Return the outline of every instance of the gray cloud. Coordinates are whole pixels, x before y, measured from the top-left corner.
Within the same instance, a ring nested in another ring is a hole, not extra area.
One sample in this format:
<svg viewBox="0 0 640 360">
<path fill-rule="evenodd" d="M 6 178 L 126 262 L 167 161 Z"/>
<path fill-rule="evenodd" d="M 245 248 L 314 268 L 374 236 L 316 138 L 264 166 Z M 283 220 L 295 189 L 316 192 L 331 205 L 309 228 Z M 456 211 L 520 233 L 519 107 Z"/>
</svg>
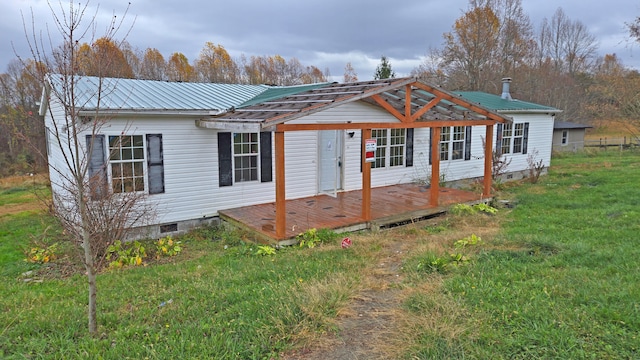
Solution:
<svg viewBox="0 0 640 360">
<path fill-rule="evenodd" d="M 296 57 L 305 65 L 314 65 L 322 69 L 328 68 L 335 79 L 339 80 L 343 75 L 345 63 L 351 62 L 361 80 L 372 77 L 381 55 L 387 56 L 398 75 L 406 75 L 419 64 L 429 48 L 442 46 L 442 33 L 450 30 L 456 18 L 460 17 L 467 5 L 467 0 L 407 0 L 391 2 L 384 0 L 353 1 L 349 0 L 280 0 L 272 1 L 250 0 L 221 1 L 201 0 L 132 0 L 126 25 L 134 25 L 126 38 L 132 46 L 142 49 L 157 48 L 168 58 L 172 52 L 181 52 L 193 61 L 207 41 L 223 45 L 233 57 L 278 54 L 286 58 Z M 600 42 L 600 54 L 616 53 L 626 65 L 640 69 L 640 50 L 632 48 L 624 24 L 640 14 L 640 5 L 631 5 L 628 0 L 612 0 L 587 4 L 582 0 L 523 0 L 523 7 L 537 28 L 544 17 L 551 18 L 557 8 L 562 7 L 569 19 L 582 21 Z M 45 31 L 45 24 L 52 26 L 50 11 L 43 0 L 13 0 L 0 2 L 0 65 L 4 67 L 15 56 L 12 46 L 13 42 L 19 55 L 29 57 L 20 11 L 26 15 L 27 27 L 31 27 L 30 8 L 34 10 L 37 29 Z M 122 14 L 128 2 L 121 0 L 101 0 L 98 20 L 103 28 L 112 14 Z"/>
</svg>

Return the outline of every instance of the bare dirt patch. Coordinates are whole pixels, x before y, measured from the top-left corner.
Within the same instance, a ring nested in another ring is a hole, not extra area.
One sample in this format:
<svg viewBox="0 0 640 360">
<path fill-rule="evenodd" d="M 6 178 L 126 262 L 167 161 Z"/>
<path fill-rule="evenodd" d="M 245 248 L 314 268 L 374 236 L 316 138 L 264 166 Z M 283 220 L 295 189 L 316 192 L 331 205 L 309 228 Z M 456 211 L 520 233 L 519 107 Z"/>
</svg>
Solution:
<svg viewBox="0 0 640 360">
<path fill-rule="evenodd" d="M 3 204 L 0 208 L 0 217 L 7 215 L 28 211 L 35 211 L 46 210 L 47 206 L 44 200 L 38 197 L 41 195 L 35 192 L 22 196 L 19 202 Z M 16 176 L 0 178 L 0 190 L 16 188 L 41 188 L 47 185 L 49 179 L 44 175 L 28 175 L 26 176 Z"/>
<path fill-rule="evenodd" d="M 3 205 L 0 209 L 0 217 L 7 215 L 14 214 L 27 211 L 37 211 L 46 209 L 46 206 L 42 203 L 36 200 L 37 201 L 27 203 L 7 204 Z"/>
<path fill-rule="evenodd" d="M 455 336 L 463 330 L 453 321 L 442 321 L 442 317 L 459 317 L 465 311 L 458 306 L 448 306 L 444 299 L 429 316 L 417 318 L 403 309 L 403 301 L 416 292 L 431 293 L 437 298 L 441 288 L 441 277 L 436 276 L 416 287 L 407 285 L 402 267 L 406 260 L 415 255 L 427 251 L 445 251 L 455 240 L 468 236 L 472 233 L 485 237 L 491 237 L 497 232 L 498 226 L 494 221 L 480 220 L 458 220 L 454 231 L 448 231 L 444 234 L 430 234 L 423 229 L 428 223 L 413 224 L 407 227 L 370 235 L 361 246 L 380 246 L 380 250 L 371 265 L 364 272 L 360 291 L 350 298 L 348 305 L 339 311 L 336 321 L 337 330 L 321 337 L 312 339 L 311 343 L 293 351 L 281 355 L 282 359 L 288 360 L 353 359 L 392 359 L 400 357 L 411 343 L 416 329 L 433 326 L 444 337 Z M 445 221 L 439 218 L 433 223 Z"/>
<path fill-rule="evenodd" d="M 385 348 L 377 345 L 386 343 L 392 337 L 397 330 L 397 324 L 394 320 L 401 305 L 401 296 L 402 290 L 399 285 L 402 281 L 401 263 L 412 243 L 393 237 L 381 244 L 382 248 L 376 260 L 367 271 L 362 285 L 363 289 L 351 298 L 348 306 L 340 311 L 337 320 L 338 331 L 316 340 L 312 345 L 283 355 L 282 358 L 290 360 L 305 359 L 375 359 L 390 358 Z M 372 246 L 368 242 L 359 246 Z"/>
<path fill-rule="evenodd" d="M 7 188 L 22 186 L 27 185 L 44 185 L 48 183 L 48 176 L 41 174 L 33 174 L 35 175 L 13 176 L 0 178 L 0 188 L 6 189 Z"/>
</svg>

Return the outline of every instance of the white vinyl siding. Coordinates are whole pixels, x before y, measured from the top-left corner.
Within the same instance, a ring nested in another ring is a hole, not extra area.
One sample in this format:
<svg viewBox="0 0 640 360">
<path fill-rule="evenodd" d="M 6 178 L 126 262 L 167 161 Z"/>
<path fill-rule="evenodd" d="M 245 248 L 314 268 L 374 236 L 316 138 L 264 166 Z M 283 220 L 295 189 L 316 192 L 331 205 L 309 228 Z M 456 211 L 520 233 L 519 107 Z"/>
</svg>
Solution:
<svg viewBox="0 0 640 360">
<path fill-rule="evenodd" d="M 271 202 L 275 201 L 275 181 L 263 183 L 259 181 L 237 182 L 230 186 L 218 186 L 219 177 L 218 156 L 218 130 L 198 128 L 194 124 L 196 117 L 154 116 L 112 118 L 99 132 L 105 136 L 125 134 L 131 135 L 162 134 L 162 163 L 164 167 L 164 192 L 147 197 L 147 201 L 157 205 L 157 224 L 204 218 L 217 215 L 218 210 Z M 290 199 L 316 195 L 318 180 L 318 142 L 317 131 L 294 131 L 285 133 L 285 159 L 286 197 Z M 373 170 L 371 181 L 373 187 L 415 182 L 427 178 L 431 173 L 429 163 L 430 141 L 428 128 L 415 129 L 413 140 L 413 167 L 395 166 Z M 295 120 L 288 123 L 373 122 L 399 122 L 396 118 L 379 107 L 362 102 L 352 102 Z M 485 126 L 476 126 L 472 131 L 471 156 L 470 161 L 442 161 L 440 171 L 449 181 L 483 176 L 484 162 L 484 151 L 482 139 L 485 135 Z M 550 161 L 553 118 L 546 114 L 505 114 L 513 117 L 515 122 L 529 122 L 528 146 L 530 155 L 535 149 L 547 167 Z M 343 186 L 345 190 L 361 189 L 362 182 L 361 161 L 362 138 L 360 129 L 344 130 L 344 155 L 342 163 Z M 60 169 L 66 168 L 60 147 L 54 140 L 51 144 L 50 163 Z M 527 154 L 508 154 L 512 160 L 508 171 L 527 170 Z M 52 187 L 59 192 L 60 188 L 54 184 L 60 178 L 52 171 Z M 53 130 L 50 117 L 46 115 L 47 126 Z M 274 176 L 276 164 L 274 160 L 272 170 Z M 56 112 L 61 115 L 61 109 L 57 107 Z M 354 132 L 352 137 L 346 134 Z"/>
</svg>

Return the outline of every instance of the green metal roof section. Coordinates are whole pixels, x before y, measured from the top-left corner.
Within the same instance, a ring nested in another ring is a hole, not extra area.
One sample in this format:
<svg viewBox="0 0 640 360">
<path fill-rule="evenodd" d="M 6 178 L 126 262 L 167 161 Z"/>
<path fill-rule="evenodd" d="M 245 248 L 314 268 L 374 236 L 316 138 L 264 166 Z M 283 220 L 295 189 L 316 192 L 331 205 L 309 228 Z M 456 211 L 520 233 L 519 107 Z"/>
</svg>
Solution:
<svg viewBox="0 0 640 360">
<path fill-rule="evenodd" d="M 558 109 L 551 107 L 529 102 L 514 99 L 512 100 L 504 99 L 500 96 L 483 92 L 469 91 L 454 91 L 454 93 L 459 95 L 470 102 L 479 104 L 484 107 L 497 112 L 561 112 Z"/>
<path fill-rule="evenodd" d="M 319 88 L 324 87 L 332 83 L 327 82 L 325 83 L 319 83 L 303 85 L 287 86 L 277 86 L 269 87 L 264 91 L 258 95 L 238 106 L 235 108 L 242 108 L 285 97 L 292 95 Z"/>
</svg>

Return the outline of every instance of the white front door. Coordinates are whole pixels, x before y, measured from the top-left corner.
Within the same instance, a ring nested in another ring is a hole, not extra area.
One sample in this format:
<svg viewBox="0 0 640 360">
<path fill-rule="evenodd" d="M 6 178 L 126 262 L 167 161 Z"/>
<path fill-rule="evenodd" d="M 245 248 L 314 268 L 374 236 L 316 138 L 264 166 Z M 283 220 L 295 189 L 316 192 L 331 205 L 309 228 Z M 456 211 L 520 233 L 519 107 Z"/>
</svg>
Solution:
<svg viewBox="0 0 640 360">
<path fill-rule="evenodd" d="M 318 167 L 318 193 L 330 195 L 336 197 L 338 191 L 342 189 L 342 172 L 343 150 L 343 141 L 344 131 L 340 130 L 325 130 L 319 132 Z"/>
</svg>

